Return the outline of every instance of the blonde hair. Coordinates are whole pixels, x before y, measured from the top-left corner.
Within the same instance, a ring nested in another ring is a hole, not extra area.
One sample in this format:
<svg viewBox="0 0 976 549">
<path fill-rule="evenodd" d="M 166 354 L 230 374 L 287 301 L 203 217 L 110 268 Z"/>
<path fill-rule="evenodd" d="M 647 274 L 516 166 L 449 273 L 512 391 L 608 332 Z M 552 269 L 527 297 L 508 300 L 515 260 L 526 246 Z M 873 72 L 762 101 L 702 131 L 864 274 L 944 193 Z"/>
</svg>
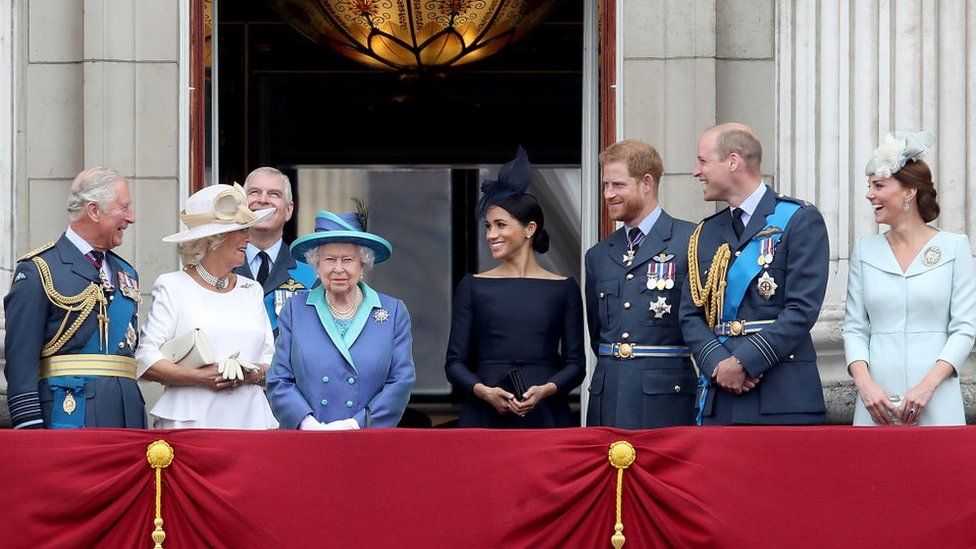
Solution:
<svg viewBox="0 0 976 549">
<path fill-rule="evenodd" d="M 177 250 L 184 265 L 189 266 L 194 266 L 199 265 L 202 260 L 209 252 L 214 250 L 220 246 L 226 238 L 228 233 L 213 235 L 186 242 L 177 243 Z"/>
</svg>

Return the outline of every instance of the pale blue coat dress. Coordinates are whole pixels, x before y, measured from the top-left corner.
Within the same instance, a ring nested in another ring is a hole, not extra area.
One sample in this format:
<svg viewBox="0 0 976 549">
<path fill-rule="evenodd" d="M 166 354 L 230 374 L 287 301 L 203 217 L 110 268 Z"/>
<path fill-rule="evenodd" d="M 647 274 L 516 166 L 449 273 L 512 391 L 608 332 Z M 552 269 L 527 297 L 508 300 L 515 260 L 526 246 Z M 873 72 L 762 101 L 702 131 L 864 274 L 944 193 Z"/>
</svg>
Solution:
<svg viewBox="0 0 976 549">
<path fill-rule="evenodd" d="M 957 374 L 972 349 L 976 332 L 976 272 L 968 236 L 941 231 L 933 237 L 903 273 L 893 252 L 884 235 L 863 236 L 855 246 L 850 259 L 848 290 L 843 334 L 847 365 L 859 360 L 867 361 L 872 379 L 891 394 L 903 395 L 926 376 L 938 360 L 944 360 L 955 367 Z M 954 375 L 939 385 L 929 403 L 919 417 L 918 425 L 964 425 L 965 415 L 958 375 Z M 871 417 L 859 397 L 855 406 L 854 425 L 874 425 Z"/>
</svg>

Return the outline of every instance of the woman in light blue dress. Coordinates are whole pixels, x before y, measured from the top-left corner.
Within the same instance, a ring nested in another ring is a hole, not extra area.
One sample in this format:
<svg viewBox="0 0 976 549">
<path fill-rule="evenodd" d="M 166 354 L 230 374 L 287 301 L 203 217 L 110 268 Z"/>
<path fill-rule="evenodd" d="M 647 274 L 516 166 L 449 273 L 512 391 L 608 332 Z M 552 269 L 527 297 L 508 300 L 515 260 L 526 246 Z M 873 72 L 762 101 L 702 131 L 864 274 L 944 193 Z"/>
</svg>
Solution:
<svg viewBox="0 0 976 549">
<path fill-rule="evenodd" d="M 870 184 L 866 197 L 873 207 L 876 222 L 891 227 L 886 233 L 861 237 L 851 253 L 844 333 L 845 356 L 859 394 L 854 417 L 854 425 L 965 425 L 965 416 L 958 374 L 972 348 L 976 331 L 976 275 L 968 236 L 939 230 L 927 225 L 940 214 L 930 168 L 919 158 L 935 141 L 926 133 L 899 132 L 887 136 L 866 168 Z"/>
</svg>

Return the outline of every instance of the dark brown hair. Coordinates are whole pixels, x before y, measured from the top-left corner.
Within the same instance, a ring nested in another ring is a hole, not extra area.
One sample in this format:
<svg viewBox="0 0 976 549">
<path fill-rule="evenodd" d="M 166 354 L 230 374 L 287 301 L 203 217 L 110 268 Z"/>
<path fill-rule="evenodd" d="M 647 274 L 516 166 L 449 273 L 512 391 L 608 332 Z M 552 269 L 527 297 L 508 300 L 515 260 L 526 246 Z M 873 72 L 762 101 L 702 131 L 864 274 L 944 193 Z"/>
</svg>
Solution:
<svg viewBox="0 0 976 549">
<path fill-rule="evenodd" d="M 903 187 L 917 190 L 916 199 L 921 217 L 927 223 L 933 221 L 938 217 L 940 210 L 930 168 L 923 160 L 909 161 L 903 168 L 892 175 Z"/>
</svg>

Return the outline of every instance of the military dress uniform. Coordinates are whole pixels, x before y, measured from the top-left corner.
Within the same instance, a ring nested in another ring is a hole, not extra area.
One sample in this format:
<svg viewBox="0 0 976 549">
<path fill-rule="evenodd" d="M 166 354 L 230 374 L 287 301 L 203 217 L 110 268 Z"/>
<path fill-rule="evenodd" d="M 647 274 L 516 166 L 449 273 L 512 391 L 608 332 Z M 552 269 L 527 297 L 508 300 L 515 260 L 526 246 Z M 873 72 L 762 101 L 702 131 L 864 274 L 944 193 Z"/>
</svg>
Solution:
<svg viewBox="0 0 976 549">
<path fill-rule="evenodd" d="M 266 280 L 262 284 L 265 306 L 275 337 L 278 333 L 278 317 L 287 300 L 295 295 L 307 293 L 317 282 L 315 270 L 305 263 L 298 263 L 289 252 L 288 243 L 281 242 L 277 257 L 273 262 Z M 256 274 L 251 272 L 249 265 L 246 261 L 244 264 L 234 269 L 234 273 L 249 278 L 256 279 Z"/>
<path fill-rule="evenodd" d="M 701 372 L 698 402 L 700 424 L 813 424 L 825 422 L 825 404 L 810 331 L 817 320 L 826 289 L 828 273 L 828 237 L 823 219 L 815 205 L 776 193 L 770 187 L 766 188 L 740 237 L 736 237 L 729 208 L 703 220 L 689 242 L 689 281 L 682 293 L 681 322 L 684 337 Z M 751 379 L 763 376 L 755 388 L 738 396 L 721 388 L 711 376 L 718 363 L 734 355 Z"/>
<path fill-rule="evenodd" d="M 695 373 L 678 322 L 678 308 L 687 271 L 687 244 L 695 225 L 686 221 L 675 219 L 662 211 L 631 257 L 626 227 L 621 228 L 589 250 L 585 257 L 587 318 L 592 347 L 598 358 L 589 389 L 587 425 L 637 429 L 692 424 L 694 419 Z"/>
<path fill-rule="evenodd" d="M 59 240 L 29 253 L 19 259 L 10 290 L 4 300 L 6 319 L 5 349 L 9 407 L 14 428 L 146 427 L 145 403 L 136 383 L 136 367 L 133 355 L 138 342 L 137 310 L 140 299 L 137 273 L 129 263 L 110 251 L 104 257 L 112 274 L 111 280 L 63 234 Z"/>
</svg>

